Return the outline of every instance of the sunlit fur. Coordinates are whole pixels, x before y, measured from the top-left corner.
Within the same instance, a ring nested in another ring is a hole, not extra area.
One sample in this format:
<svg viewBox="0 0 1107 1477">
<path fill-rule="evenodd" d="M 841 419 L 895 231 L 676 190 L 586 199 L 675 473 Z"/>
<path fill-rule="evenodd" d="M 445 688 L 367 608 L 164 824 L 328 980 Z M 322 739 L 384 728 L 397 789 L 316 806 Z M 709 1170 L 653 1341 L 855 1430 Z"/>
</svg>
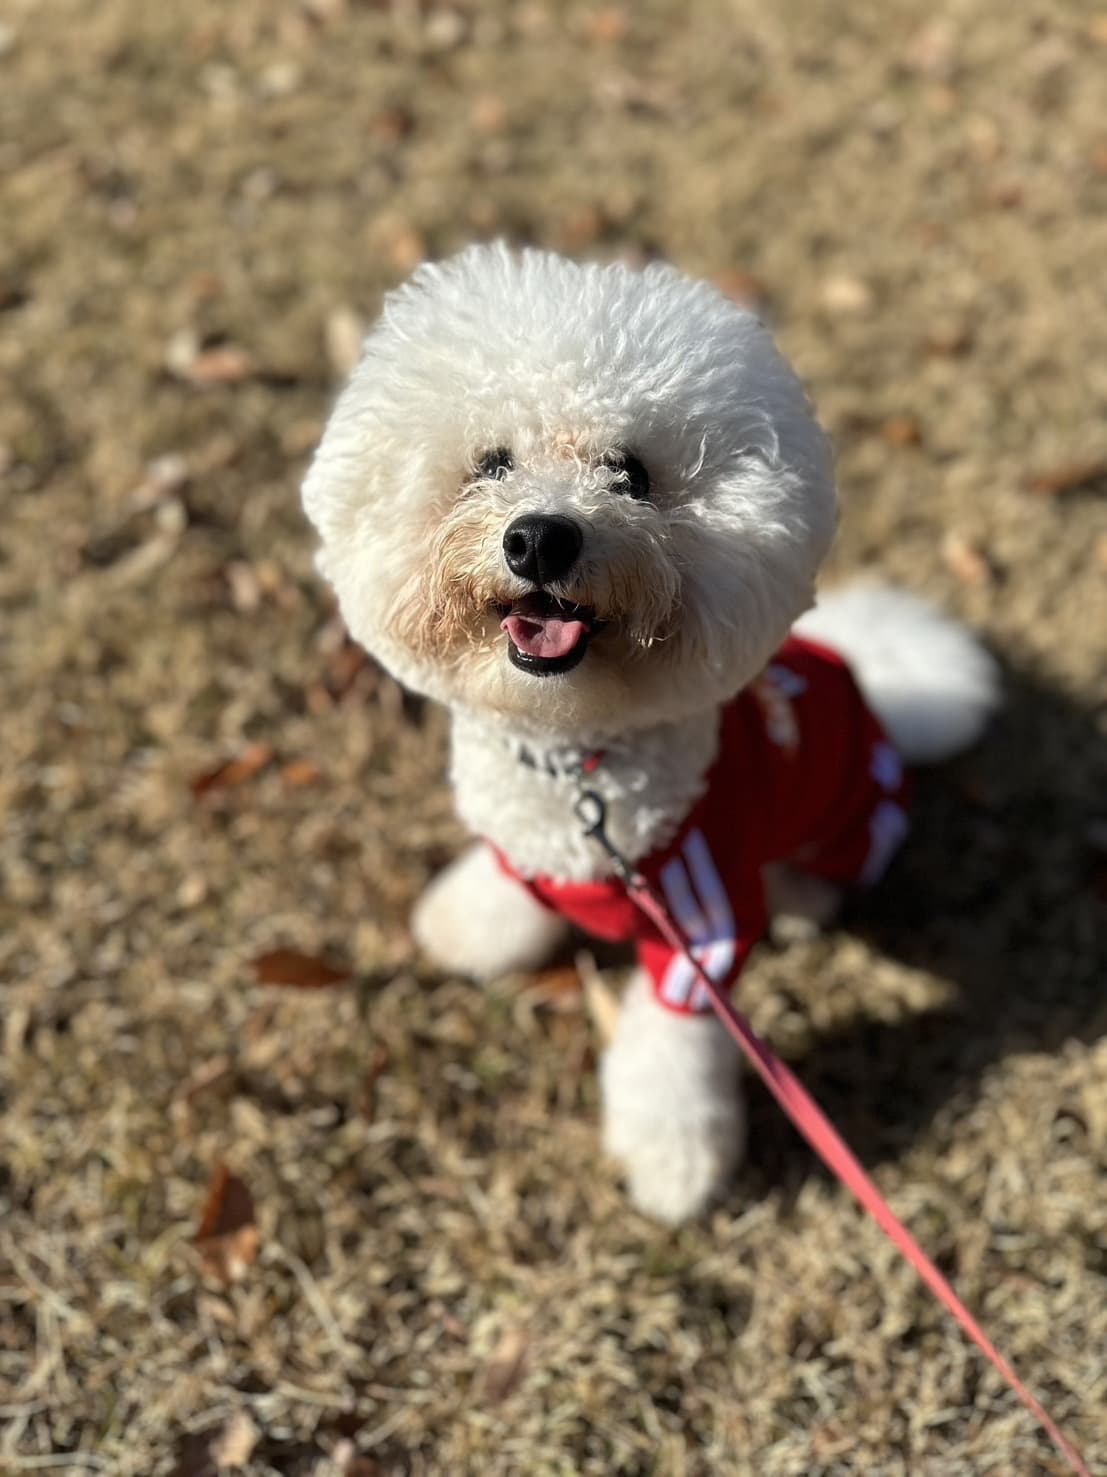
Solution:
<svg viewBox="0 0 1107 1477">
<path fill-rule="evenodd" d="M 580 266 L 544 252 L 475 247 L 442 264 L 423 266 L 392 296 L 330 421 L 305 485 L 305 505 L 322 538 L 321 568 L 334 585 L 352 634 L 409 686 L 455 705 L 577 740 L 700 712 L 737 691 L 760 669 L 810 600 L 815 574 L 832 536 L 835 514 L 830 457 L 800 384 L 757 319 L 706 284 L 691 281 L 669 267 Z M 503 561 L 502 535 L 514 516 L 538 510 L 574 518 L 585 536 L 580 562 L 556 594 L 593 607 L 604 623 L 577 669 L 556 677 L 536 676 L 513 667 L 495 606 L 527 591 Z M 622 448 L 636 454 L 650 473 L 650 497 L 641 501 L 620 494 L 604 458 Z M 501 481 L 477 475 L 481 455 L 495 447 L 510 447 L 515 466 Z"/>
<path fill-rule="evenodd" d="M 611 493 L 611 472 L 564 452 L 544 455 L 539 448 L 527 460 L 531 476 L 541 476 L 544 509 L 570 510 L 576 522 L 586 523 L 588 534 L 580 562 L 567 579 L 549 587 L 560 597 L 595 607 L 600 615 L 614 624 L 612 639 L 629 658 L 673 632 L 681 579 L 653 524 L 657 520 L 643 505 Z M 501 553 L 504 530 L 518 513 L 519 489 L 513 476 L 509 481 L 480 480 L 462 490 L 431 533 L 425 568 L 416 568 L 396 607 L 392 630 L 421 660 L 469 662 L 483 654 L 498 662 L 505 646 L 497 615 L 489 613 L 492 606 L 533 588 L 507 570 Z"/>
<path fill-rule="evenodd" d="M 443 967 L 485 977 L 538 966 L 564 938 L 566 927 L 498 867 L 489 841 L 523 874 L 587 883 L 610 874 L 611 858 L 580 825 L 571 757 L 599 738 L 604 758 L 587 782 L 606 808 L 605 835 L 632 862 L 667 844 L 707 787 L 718 747 L 720 704 L 756 676 L 806 606 L 835 522 L 830 459 L 801 387 L 754 316 L 668 268 L 579 267 L 547 254 L 490 247 L 423 269 L 391 299 L 331 420 L 305 486 L 305 504 L 322 537 L 321 561 L 354 636 L 408 684 L 452 706 L 451 773 L 459 815 L 481 840 L 433 881 L 416 908 L 412 926 L 422 949 Z M 715 1020 L 667 1010 L 640 969 L 605 1053 L 601 1073 L 605 1143 L 624 1167 L 635 1204 L 668 1223 L 699 1213 L 724 1188 L 745 1138 L 734 1045 Z M 993 666 L 968 633 L 911 596 L 875 589 L 850 592 L 806 617 L 856 661 L 863 687 L 910 758 L 948 755 L 978 734 L 997 696 Z M 582 533 L 581 557 L 557 595 L 594 608 L 603 625 L 573 670 L 541 677 L 512 666 L 500 612 L 527 589 L 506 567 L 502 536 L 517 515 L 538 510 L 572 518 Z M 648 499 L 621 494 L 609 465 L 619 450 L 639 457 L 651 480 Z"/>
</svg>

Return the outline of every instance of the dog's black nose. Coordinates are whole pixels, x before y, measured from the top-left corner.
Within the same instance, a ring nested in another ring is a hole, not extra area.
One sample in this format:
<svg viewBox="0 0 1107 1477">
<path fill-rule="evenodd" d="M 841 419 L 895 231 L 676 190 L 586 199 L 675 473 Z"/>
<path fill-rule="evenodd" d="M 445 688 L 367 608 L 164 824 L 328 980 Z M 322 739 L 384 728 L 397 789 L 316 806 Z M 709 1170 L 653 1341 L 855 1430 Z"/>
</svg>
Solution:
<svg viewBox="0 0 1107 1477">
<path fill-rule="evenodd" d="M 515 519 L 506 530 L 503 541 L 506 562 L 513 573 L 538 585 L 544 585 L 562 578 L 570 571 L 579 556 L 583 541 L 582 534 L 577 524 L 567 517 L 549 514 L 526 514 Z"/>
</svg>

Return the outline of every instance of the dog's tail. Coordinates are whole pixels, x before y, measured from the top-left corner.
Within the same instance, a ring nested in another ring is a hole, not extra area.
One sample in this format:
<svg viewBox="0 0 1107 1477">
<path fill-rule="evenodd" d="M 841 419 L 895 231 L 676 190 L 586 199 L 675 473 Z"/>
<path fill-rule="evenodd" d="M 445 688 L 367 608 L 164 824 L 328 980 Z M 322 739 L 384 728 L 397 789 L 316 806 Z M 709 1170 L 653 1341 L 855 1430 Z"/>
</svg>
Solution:
<svg viewBox="0 0 1107 1477">
<path fill-rule="evenodd" d="M 970 631 L 917 595 L 887 586 L 863 583 L 828 592 L 797 624 L 797 631 L 839 651 L 849 662 L 866 697 L 909 763 L 937 763 L 967 748 L 978 739 L 1000 700 L 999 666 Z"/>
</svg>

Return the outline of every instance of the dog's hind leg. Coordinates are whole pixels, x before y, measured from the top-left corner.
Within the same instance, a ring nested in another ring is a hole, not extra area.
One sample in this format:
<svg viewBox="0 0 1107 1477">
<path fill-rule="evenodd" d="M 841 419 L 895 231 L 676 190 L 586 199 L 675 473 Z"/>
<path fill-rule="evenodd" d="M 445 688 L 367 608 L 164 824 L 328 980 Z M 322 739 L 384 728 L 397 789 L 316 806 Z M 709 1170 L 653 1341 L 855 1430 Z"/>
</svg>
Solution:
<svg viewBox="0 0 1107 1477">
<path fill-rule="evenodd" d="M 668 1009 L 656 999 L 650 979 L 639 970 L 624 997 L 612 1042 L 601 1065 L 605 1147 L 626 1170 L 632 1200 L 643 1212 L 669 1224 L 679 1223 L 703 1211 L 726 1187 L 745 1149 L 745 1116 L 739 1087 L 739 1050 L 712 1013 L 685 1016 Z"/>
<path fill-rule="evenodd" d="M 469 847 L 431 882 L 416 904 L 412 919 L 412 931 L 421 949 L 439 966 L 485 981 L 511 972 L 536 968 L 548 960 L 568 936 L 568 924 L 532 898 L 527 891 L 502 871 L 489 847 L 480 842 Z"/>
</svg>

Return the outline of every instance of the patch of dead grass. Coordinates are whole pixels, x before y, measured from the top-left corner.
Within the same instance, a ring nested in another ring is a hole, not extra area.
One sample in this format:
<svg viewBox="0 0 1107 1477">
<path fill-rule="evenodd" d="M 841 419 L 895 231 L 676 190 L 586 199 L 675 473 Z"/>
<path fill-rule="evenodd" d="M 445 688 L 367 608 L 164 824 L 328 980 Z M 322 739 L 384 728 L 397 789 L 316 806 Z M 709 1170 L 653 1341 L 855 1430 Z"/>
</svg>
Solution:
<svg viewBox="0 0 1107 1477">
<path fill-rule="evenodd" d="M 459 839 L 441 779 L 444 725 L 349 651 L 317 582 L 295 492 L 353 331 L 412 260 L 497 232 L 599 254 L 664 255 L 757 297 L 812 386 L 840 448 L 845 517 L 838 572 L 868 565 L 934 593 L 980 624 L 1015 669 L 1011 709 L 990 743 L 926 797 L 918 840 L 868 928 L 759 958 L 743 987 L 754 1014 L 855 1138 L 891 1197 L 1098 1465 L 1107 1464 L 1104 1170 L 1107 1103 L 1100 880 L 1086 825 L 1102 795 L 1091 706 L 1102 693 L 1102 507 L 1091 472 L 1107 458 L 1101 72 L 1079 13 L 993 4 L 934 20 L 917 6 L 624 6 L 458 5 L 434 12 L 364 3 L 24 4 L 0 45 L 0 600 L 4 698 L 0 719 L 0 965 L 6 1008 L 0 1076 L 0 1464 L 6 1470 L 131 1473 L 332 1473 L 1001 1474 L 1061 1470 L 1028 1419 L 960 1341 L 871 1226 L 813 1168 L 769 1104 L 754 1093 L 752 1159 L 731 1199 L 702 1225 L 664 1232 L 631 1213 L 596 1145 L 595 1038 L 572 990 L 515 983 L 487 992 L 421 972 L 405 931 L 410 900 Z M 193 1245 L 210 1176 L 226 1162 L 256 1212 L 256 1255 L 229 1281 Z M 261 957 L 349 961 L 353 979 L 302 992 L 256 983 Z M 949 534 L 1003 580 L 969 578 Z"/>
</svg>

